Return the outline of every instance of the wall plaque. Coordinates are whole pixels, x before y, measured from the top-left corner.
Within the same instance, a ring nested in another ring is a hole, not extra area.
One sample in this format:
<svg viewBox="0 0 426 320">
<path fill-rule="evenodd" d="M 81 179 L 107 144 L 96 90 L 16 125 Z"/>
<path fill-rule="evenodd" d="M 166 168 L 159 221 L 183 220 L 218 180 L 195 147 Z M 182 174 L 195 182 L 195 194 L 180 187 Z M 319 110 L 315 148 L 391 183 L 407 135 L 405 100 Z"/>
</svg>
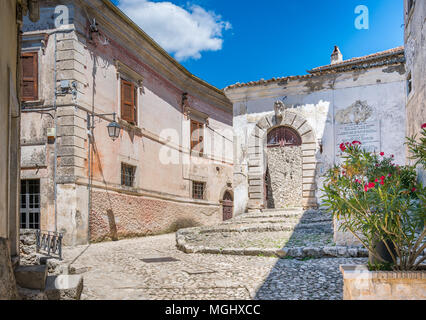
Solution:
<svg viewBox="0 0 426 320">
<path fill-rule="evenodd" d="M 340 144 L 348 142 L 351 143 L 356 140 L 361 142 L 363 149 L 372 152 L 377 152 L 377 153 L 381 151 L 381 141 L 380 134 L 381 128 L 380 121 L 370 121 L 357 124 L 356 123 L 342 124 L 336 124 L 335 131 L 336 129 L 336 147 L 339 148 Z M 339 149 L 336 150 L 340 151 Z"/>
</svg>

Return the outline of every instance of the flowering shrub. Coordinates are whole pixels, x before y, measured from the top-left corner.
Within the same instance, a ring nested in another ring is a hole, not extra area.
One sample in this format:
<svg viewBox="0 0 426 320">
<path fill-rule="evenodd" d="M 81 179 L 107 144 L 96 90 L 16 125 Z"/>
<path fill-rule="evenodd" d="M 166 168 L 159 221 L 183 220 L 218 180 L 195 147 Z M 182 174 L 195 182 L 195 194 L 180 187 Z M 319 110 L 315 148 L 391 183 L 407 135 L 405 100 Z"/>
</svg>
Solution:
<svg viewBox="0 0 426 320">
<path fill-rule="evenodd" d="M 413 156 L 410 158 L 416 161 L 415 166 L 419 164 L 420 164 L 424 167 L 426 167 L 426 123 L 421 126 L 422 130 L 420 140 L 419 142 L 416 141 L 416 137 L 408 138 L 408 140 L 407 144 Z"/>
<path fill-rule="evenodd" d="M 341 144 L 340 148 L 343 154 L 343 163 L 328 171 L 324 188 L 323 204 L 341 223 L 340 230 L 351 232 L 369 251 L 378 261 L 385 262 L 381 256 L 376 253 L 375 245 L 378 241 L 383 242 L 392 258 L 392 267 L 396 270 L 416 270 L 425 258 L 418 258 L 426 247 L 424 240 L 426 233 L 424 225 L 426 217 L 424 196 L 425 190 L 422 185 L 416 182 L 416 175 L 415 168 L 411 166 L 399 166 L 394 164 L 394 156 L 382 152 L 378 155 L 363 150 L 359 141 Z"/>
</svg>

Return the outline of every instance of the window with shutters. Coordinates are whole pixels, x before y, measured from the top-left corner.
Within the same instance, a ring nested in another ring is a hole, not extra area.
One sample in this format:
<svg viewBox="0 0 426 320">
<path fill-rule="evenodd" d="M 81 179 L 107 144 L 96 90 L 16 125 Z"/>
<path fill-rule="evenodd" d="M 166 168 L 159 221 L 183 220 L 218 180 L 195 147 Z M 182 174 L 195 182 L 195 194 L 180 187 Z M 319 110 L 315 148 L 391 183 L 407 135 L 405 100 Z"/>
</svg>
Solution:
<svg viewBox="0 0 426 320">
<path fill-rule="evenodd" d="M 202 155 L 204 151 L 204 124 L 200 122 L 193 120 L 191 120 L 191 152 L 195 152 L 199 154 L 200 155 Z"/>
<path fill-rule="evenodd" d="M 37 52 L 26 52 L 21 54 L 21 99 L 23 102 L 28 101 L 38 101 L 38 56 Z"/>
<path fill-rule="evenodd" d="M 121 119 L 125 120 L 131 124 L 136 125 L 138 124 L 137 119 L 138 112 L 137 108 L 138 102 L 138 97 L 137 86 L 134 85 L 134 83 L 123 79 L 121 79 Z"/>
</svg>

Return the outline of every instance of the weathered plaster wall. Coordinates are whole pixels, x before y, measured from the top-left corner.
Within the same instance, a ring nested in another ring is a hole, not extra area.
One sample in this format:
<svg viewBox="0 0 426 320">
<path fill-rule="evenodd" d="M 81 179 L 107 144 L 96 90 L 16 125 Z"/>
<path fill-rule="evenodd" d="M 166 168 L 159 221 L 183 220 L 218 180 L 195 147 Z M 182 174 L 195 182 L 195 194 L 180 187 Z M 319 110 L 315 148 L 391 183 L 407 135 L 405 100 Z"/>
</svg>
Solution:
<svg viewBox="0 0 426 320">
<path fill-rule="evenodd" d="M 405 81 L 404 76 L 405 70 L 403 65 L 395 65 L 350 72 L 323 75 L 282 82 L 226 89 L 225 92 L 234 104 L 234 185 L 236 196 L 235 207 L 237 214 L 245 212 L 249 207 L 249 161 L 251 154 L 249 140 L 260 120 L 266 117 L 273 117 L 274 101 L 283 100 L 288 107 L 287 111 L 294 113 L 305 119 L 315 133 L 315 146 L 310 150 L 304 150 L 304 156 L 314 157 L 313 176 L 316 189 L 315 195 L 316 201 L 320 202 L 323 176 L 329 168 L 333 166 L 339 155 L 338 146 L 340 142 L 336 141 L 335 124 L 345 123 L 356 120 L 366 120 L 376 124 L 380 135 L 380 149 L 388 154 L 394 154 L 397 163 L 404 164 L 406 159 L 405 152 L 400 152 L 405 140 Z M 358 101 L 368 107 L 360 109 Z M 322 146 L 322 154 L 320 150 L 320 142 Z"/>
<path fill-rule="evenodd" d="M 173 232 L 179 229 L 204 225 L 212 225 L 222 222 L 222 216 L 219 211 L 219 205 L 215 205 L 207 206 L 201 202 L 199 204 L 179 203 L 175 203 L 165 200 L 154 199 L 141 196 L 112 192 L 104 192 L 96 191 L 93 195 L 93 210 L 90 217 L 91 241 L 115 240 L 124 238 L 142 236 Z"/>
<path fill-rule="evenodd" d="M 267 160 L 269 172 L 268 178 L 270 185 L 268 188 L 268 208 L 272 208 L 301 207 L 302 205 L 302 188 L 303 184 L 302 175 L 302 151 L 301 147 L 280 147 L 276 148 L 269 148 L 267 154 L 268 158 Z"/>
<path fill-rule="evenodd" d="M 19 175 L 19 122 L 18 85 L 19 81 L 17 72 L 18 32 L 19 25 L 17 20 L 19 13 L 16 0 L 5 0 L 0 2 L 0 36 L 2 43 L 0 47 L 0 142 L 1 149 L 0 156 L 0 299 L 17 299 L 16 285 L 12 267 L 11 257 L 19 255 L 18 197 Z"/>
<path fill-rule="evenodd" d="M 26 20 L 24 36 L 27 50 L 38 50 L 40 59 L 46 63 L 41 65 L 40 77 L 45 85 L 40 93 L 42 99 L 32 107 L 52 106 L 54 89 L 53 76 L 56 38 L 57 91 L 61 80 L 75 81 L 77 89 L 75 97 L 71 93 L 59 94 L 56 102 L 57 112 L 50 112 L 57 120 L 57 138 L 58 168 L 57 175 L 58 231 L 66 232 L 64 240 L 66 244 L 80 244 L 87 242 L 88 230 L 88 213 L 89 201 L 93 202 L 94 215 L 108 220 L 110 207 L 95 207 L 95 203 L 103 202 L 105 192 L 115 192 L 125 204 L 128 193 L 134 195 L 137 202 L 148 196 L 170 204 L 155 207 L 168 212 L 158 212 L 159 216 L 169 216 L 169 212 L 192 212 L 191 206 L 215 208 L 217 216 L 221 214 L 219 201 L 223 190 L 232 184 L 232 164 L 233 160 L 232 105 L 221 92 L 183 72 L 181 66 L 167 58 L 150 42 L 119 17 L 103 1 L 93 0 L 83 2 L 88 6 L 83 9 L 78 1 L 68 0 L 59 2 L 69 7 L 71 25 L 64 26 L 59 30 L 54 29 L 52 18 L 56 2 L 44 1 L 41 6 L 41 19 L 36 25 Z M 34 114 L 26 113 L 23 120 L 29 124 L 23 131 L 23 136 L 28 136 L 27 147 L 21 160 L 27 168 L 28 176 L 44 178 L 41 182 L 44 190 L 53 188 L 54 145 L 47 144 L 46 130 L 55 126 L 45 115 L 36 122 Z M 119 119 L 123 129 L 119 138 L 114 143 L 108 135 L 106 127 L 111 120 L 111 116 L 96 118 L 90 162 L 89 145 L 86 120 L 88 112 L 103 113 L 116 112 L 120 119 L 120 76 L 128 77 L 141 85 L 138 91 L 138 123 L 135 127 Z M 209 119 L 205 134 L 205 153 L 203 157 L 190 156 L 189 148 L 190 136 L 190 120 L 183 114 L 182 93 L 187 93 L 186 106 L 206 115 Z M 121 187 L 121 162 L 136 166 L 136 179 L 133 188 Z M 54 201 L 42 200 L 42 228 L 51 228 L 54 221 Z M 192 200 L 192 181 L 206 182 L 206 200 L 199 202 Z M 34 40 L 34 31 L 49 29 L 46 47 Z M 92 40 L 88 31 L 88 17 L 95 18 L 100 32 L 92 35 Z M 123 234 L 143 234 L 134 231 L 134 219 L 128 218 L 130 225 L 122 224 Z M 34 158 L 46 163 L 46 168 L 39 171 L 33 171 Z M 160 155 L 176 156 L 172 163 L 160 161 Z M 93 239 L 105 236 L 104 228 L 96 232 L 91 226 L 91 234 L 101 234 Z M 89 166 L 92 178 L 90 199 L 88 184 Z M 130 215 L 144 217 L 144 212 L 126 212 Z M 101 226 L 96 221 L 91 219 L 96 226 Z M 142 205 L 133 209 L 146 208 Z M 217 147 L 223 141 L 225 146 Z"/>
<path fill-rule="evenodd" d="M 407 98 L 407 136 L 411 136 L 415 135 L 419 136 L 421 125 L 426 122 L 426 5 L 425 1 L 416 1 L 413 10 L 408 13 L 407 0 L 404 1 L 405 33 L 405 41 L 407 77 L 411 72 L 413 89 Z M 419 172 L 425 184 L 426 182 L 426 173 L 419 168 Z"/>
</svg>

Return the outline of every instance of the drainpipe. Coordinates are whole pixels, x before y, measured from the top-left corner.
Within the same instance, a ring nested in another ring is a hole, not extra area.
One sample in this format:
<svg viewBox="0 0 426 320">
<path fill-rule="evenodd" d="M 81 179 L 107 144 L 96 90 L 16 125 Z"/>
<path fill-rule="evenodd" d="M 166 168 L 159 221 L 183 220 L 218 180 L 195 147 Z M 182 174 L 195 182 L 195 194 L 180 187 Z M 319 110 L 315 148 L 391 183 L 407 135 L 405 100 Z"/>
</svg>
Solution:
<svg viewBox="0 0 426 320">
<path fill-rule="evenodd" d="M 58 127 L 57 118 L 57 105 L 56 107 L 57 99 L 57 35 L 55 32 L 54 43 L 54 95 L 53 108 L 55 111 L 55 116 L 54 120 L 55 128 L 55 132 L 54 155 L 54 200 L 55 220 L 55 232 L 58 232 L 57 219 L 57 131 Z"/>
</svg>

